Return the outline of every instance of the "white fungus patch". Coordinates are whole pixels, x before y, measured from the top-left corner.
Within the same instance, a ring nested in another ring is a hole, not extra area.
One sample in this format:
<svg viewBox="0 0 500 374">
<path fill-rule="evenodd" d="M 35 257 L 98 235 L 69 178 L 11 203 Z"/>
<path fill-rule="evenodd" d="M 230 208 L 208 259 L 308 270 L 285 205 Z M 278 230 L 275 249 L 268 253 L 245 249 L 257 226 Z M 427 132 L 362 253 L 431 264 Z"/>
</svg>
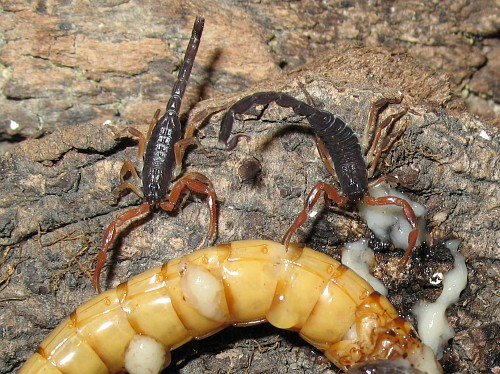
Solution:
<svg viewBox="0 0 500 374">
<path fill-rule="evenodd" d="M 357 205 L 361 216 L 378 239 L 386 242 L 390 241 L 396 248 L 402 249 L 406 249 L 408 245 L 408 236 L 412 228 L 405 216 L 401 207 L 392 204 L 379 206 L 371 206 L 361 202 Z M 425 218 L 426 210 L 424 206 L 410 199 L 409 197 L 393 188 L 392 188 L 385 182 L 369 189 L 370 196 L 374 197 L 393 196 L 401 198 L 407 201 L 413 209 L 417 217 L 419 234 L 416 245 L 421 243 L 426 234 L 425 227 Z"/>
<path fill-rule="evenodd" d="M 412 311 L 417 318 L 418 324 L 418 332 L 423 342 L 431 348 L 438 358 L 442 358 L 443 348 L 447 341 L 455 335 L 454 329 L 450 326 L 446 317 L 446 309 L 451 305 L 457 302 L 461 292 L 465 287 L 467 283 L 467 271 L 465 261 L 463 255 L 458 252 L 459 240 L 450 240 L 445 245 L 450 251 L 454 258 L 454 268 L 443 276 L 443 291 L 437 300 L 433 303 L 428 303 L 424 301 L 420 301 L 413 307 Z"/>
<path fill-rule="evenodd" d="M 375 265 L 375 258 L 373 250 L 369 248 L 367 239 L 363 238 L 353 243 L 347 243 L 343 249 L 341 261 L 344 265 L 349 267 L 370 284 L 376 291 L 385 296 L 387 296 L 388 292 L 387 289 L 381 281 L 370 274 L 370 268 Z"/>
<path fill-rule="evenodd" d="M 127 348 L 124 361 L 126 370 L 131 374 L 157 374 L 170 363 L 171 358 L 170 353 L 164 346 L 154 339 L 150 337 L 136 334 L 132 339 Z"/>
</svg>

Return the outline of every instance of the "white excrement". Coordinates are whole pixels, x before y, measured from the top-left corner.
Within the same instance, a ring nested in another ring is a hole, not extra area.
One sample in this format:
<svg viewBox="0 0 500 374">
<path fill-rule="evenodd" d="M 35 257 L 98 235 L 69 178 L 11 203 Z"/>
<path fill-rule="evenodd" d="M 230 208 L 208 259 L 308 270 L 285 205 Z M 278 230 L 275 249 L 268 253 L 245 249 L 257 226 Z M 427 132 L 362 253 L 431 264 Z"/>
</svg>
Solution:
<svg viewBox="0 0 500 374">
<path fill-rule="evenodd" d="M 388 292 L 387 289 L 381 281 L 370 274 L 370 268 L 375 265 L 375 258 L 373 250 L 368 247 L 368 239 L 362 238 L 355 243 L 347 243 L 342 253 L 341 262 L 354 271 L 371 285 L 376 291 L 385 296 L 387 296 Z"/>
<path fill-rule="evenodd" d="M 386 242 L 390 242 L 397 248 L 402 249 L 406 249 L 408 245 L 408 236 L 412 229 L 411 226 L 404 215 L 401 207 L 394 205 L 372 206 L 361 202 L 357 205 L 361 216 L 378 239 Z M 425 218 L 426 210 L 424 206 L 410 199 L 409 197 L 393 188 L 384 182 L 374 187 L 369 188 L 369 196 L 376 197 L 393 196 L 401 198 L 405 200 L 410 204 L 414 211 L 418 222 L 419 236 L 416 245 L 418 246 L 425 238 L 426 233 L 425 226 Z"/>
<path fill-rule="evenodd" d="M 449 324 L 445 313 L 447 308 L 458 301 L 460 295 L 467 283 L 467 271 L 464 258 L 458 251 L 460 240 L 450 240 L 445 245 L 450 251 L 454 258 L 454 268 L 446 274 L 436 274 L 428 281 L 434 284 L 442 280 L 443 290 L 439 298 L 433 303 L 421 301 L 416 304 L 412 311 L 417 316 L 418 326 L 418 332 L 422 341 L 428 347 L 423 347 L 420 370 L 430 373 L 441 372 L 436 368 L 432 352 L 439 358 L 442 356 L 444 346 L 454 335 L 454 331 Z M 397 248 L 406 249 L 411 228 L 400 207 L 394 205 L 380 206 L 370 206 L 359 202 L 359 211 L 369 227 L 380 240 L 389 241 Z M 362 239 L 357 242 L 347 244 L 342 254 L 342 263 L 355 271 L 369 283 L 381 294 L 387 295 L 387 290 L 380 281 L 372 276 L 369 271 L 375 260 L 373 251 L 367 247 L 367 239 Z M 426 210 L 422 205 L 411 200 L 407 196 L 392 188 L 385 182 L 369 190 L 370 195 L 374 197 L 389 196 L 396 196 L 407 200 L 414 210 L 418 220 L 419 233 L 418 246 L 426 237 L 425 219 Z"/>
<path fill-rule="evenodd" d="M 458 252 L 459 240 L 450 240 L 445 245 L 450 251 L 454 258 L 454 268 L 445 274 L 442 282 L 443 286 L 443 291 L 437 300 L 433 303 L 428 303 L 424 301 L 417 302 L 412 311 L 417 316 L 418 326 L 418 331 L 422 341 L 432 349 L 439 359 L 442 357 L 444 344 L 456 334 L 446 318 L 446 309 L 451 305 L 457 302 L 461 293 L 467 284 L 467 271 L 465 261 L 463 255 Z"/>
</svg>

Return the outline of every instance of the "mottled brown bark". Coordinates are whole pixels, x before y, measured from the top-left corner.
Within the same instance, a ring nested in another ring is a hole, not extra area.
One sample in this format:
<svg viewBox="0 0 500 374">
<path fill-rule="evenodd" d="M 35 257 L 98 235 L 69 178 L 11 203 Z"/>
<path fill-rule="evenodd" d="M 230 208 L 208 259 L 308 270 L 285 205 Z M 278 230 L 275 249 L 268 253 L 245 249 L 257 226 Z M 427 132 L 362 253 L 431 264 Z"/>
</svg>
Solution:
<svg viewBox="0 0 500 374">
<path fill-rule="evenodd" d="M 371 103 L 382 97 L 404 96 L 402 106 L 410 108 L 403 120 L 409 122 L 408 130 L 385 159 L 380 171 L 401 177 L 411 196 L 428 207 L 429 245 L 417 252 L 412 271 L 403 275 L 390 272 L 391 266 L 379 266 L 375 272 L 390 288 L 391 300 L 406 317 L 416 298 L 435 298 L 441 289 L 429 287 L 428 276 L 451 268 L 451 256 L 437 243 L 450 236 L 460 237 L 469 272 L 469 283 L 458 304 L 448 312 L 457 334 L 443 360 L 445 373 L 486 373 L 498 366 L 499 302 L 499 153 L 498 130 L 465 112 L 456 92 L 471 78 L 471 88 L 497 104 L 495 62 L 487 57 L 498 52 L 498 24 L 494 14 L 468 4 L 456 5 L 382 5 L 353 2 L 326 5 L 315 2 L 244 3 L 162 2 L 141 3 L 110 1 L 91 6 L 81 2 L 2 3 L 2 67 L 0 107 L 2 114 L 0 136 L 5 141 L 0 167 L 0 243 L 2 247 L 0 289 L 0 318 L 2 330 L 0 373 L 12 372 L 63 317 L 94 294 L 89 278 L 104 229 L 118 213 L 140 201 L 131 194 L 116 202 L 111 190 L 119 184 L 118 173 L 124 160 L 137 158 L 133 141 L 115 138 L 114 130 L 102 122 L 110 119 L 117 128 L 128 123 L 143 129 L 156 109 L 166 102 L 196 14 L 203 14 L 208 19 L 183 109 L 190 119 L 227 106 L 244 95 L 261 90 L 284 90 L 302 99 L 301 82 L 320 106 L 345 118 L 361 134 Z M 214 114 L 199 132 L 202 144 L 216 156 L 209 159 L 196 149 L 187 153 L 185 171 L 201 171 L 212 179 L 220 200 L 219 243 L 238 239 L 267 238 L 279 240 L 299 211 L 310 188 L 319 180 L 333 182 L 321 163 L 308 125 L 289 111 L 271 105 L 262 118 L 248 117 L 235 128 L 252 136 L 232 153 L 218 150 L 216 138 L 221 114 Z M 171 372 L 318 372 L 337 372 L 294 334 L 262 326 L 245 329 L 230 329 L 200 342 L 190 343 L 175 353 Z M 150 267 L 194 250 L 205 239 L 209 216 L 203 202 L 189 202 L 177 215 L 159 214 L 124 231 L 110 256 L 107 281 L 110 287 Z M 369 234 L 363 223 L 325 208 L 313 222 L 308 222 L 296 239 L 337 257 L 344 242 Z M 250 158 L 263 167 L 255 181 L 240 170 Z M 380 264 L 398 261 L 391 253 L 379 253 Z M 362 40 L 366 46 L 338 42 L 344 39 Z M 463 32 L 481 43 L 468 44 Z M 12 129 L 10 121 L 18 122 L 20 129 Z"/>
</svg>

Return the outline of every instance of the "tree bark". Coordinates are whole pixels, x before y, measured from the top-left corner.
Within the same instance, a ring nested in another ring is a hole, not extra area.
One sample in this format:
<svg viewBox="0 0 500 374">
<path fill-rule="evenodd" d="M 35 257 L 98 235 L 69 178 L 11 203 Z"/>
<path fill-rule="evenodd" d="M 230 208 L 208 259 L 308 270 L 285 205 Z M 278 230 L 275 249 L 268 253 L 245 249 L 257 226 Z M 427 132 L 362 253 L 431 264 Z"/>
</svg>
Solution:
<svg viewBox="0 0 500 374">
<path fill-rule="evenodd" d="M 212 113 L 197 132 L 203 146 L 215 156 L 208 158 L 196 148 L 187 152 L 183 171 L 201 171 L 212 180 L 219 198 L 219 243 L 242 239 L 268 238 L 279 241 L 300 210 L 311 187 L 320 180 L 335 183 L 320 161 L 309 125 L 289 110 L 272 105 L 260 116 L 249 115 L 236 123 L 234 131 L 250 135 L 231 153 L 218 149 L 217 138 L 222 110 L 249 93 L 271 90 L 283 91 L 305 100 L 300 82 L 319 107 L 342 116 L 360 135 L 367 121 L 370 104 L 383 97 L 403 97 L 403 102 L 386 110 L 381 118 L 407 107 L 407 131 L 383 159 L 378 172 L 399 176 L 410 196 L 427 207 L 428 242 L 415 253 L 411 271 L 401 274 L 389 270 L 402 254 L 384 250 L 377 253 L 378 266 L 374 270 L 389 288 L 391 300 L 405 317 L 412 319 L 410 308 L 418 298 L 436 299 L 441 288 L 429 286 L 429 275 L 452 268 L 452 258 L 439 242 L 450 237 L 460 237 L 469 272 L 469 282 L 458 303 L 447 314 L 457 333 L 442 361 L 446 373 L 487 373 L 500 365 L 498 300 L 499 258 L 499 145 L 497 128 L 465 112 L 456 92 L 458 78 L 423 65 L 412 47 L 369 45 L 332 42 L 332 38 L 357 29 L 354 18 L 335 19 L 341 10 L 323 9 L 310 2 L 219 6 L 207 1 L 184 6 L 176 2 L 152 2 L 145 7 L 127 2 L 105 2 L 92 9 L 74 4 L 3 5 L 6 41 L 0 53 L 5 69 L 1 104 L 4 117 L 22 125 L 13 131 L 10 121 L 3 124 L 4 154 L 0 162 L 0 243 L 2 247 L 0 289 L 0 316 L 3 340 L 0 344 L 0 374 L 14 371 L 63 317 L 94 295 L 90 280 L 104 230 L 118 214 L 141 201 L 131 193 L 117 202 L 113 192 L 124 160 L 137 160 L 136 143 L 115 134 L 128 123 L 144 130 L 156 108 L 165 106 L 196 14 L 206 15 L 207 23 L 184 105 L 184 124 Z M 295 373 L 338 372 L 320 358 L 321 354 L 293 334 L 264 325 L 250 328 L 231 328 L 205 340 L 192 342 L 175 351 L 169 372 L 189 373 L 218 371 Z M 142 271 L 193 251 L 203 243 L 208 229 L 208 211 L 203 201 L 189 201 L 175 214 L 160 213 L 126 227 L 112 250 L 104 275 L 109 288 Z M 365 235 L 376 248 L 387 248 L 372 237 L 363 222 L 325 207 L 299 231 L 295 239 L 338 258 L 343 244 Z M 261 166 L 257 176 L 240 168 L 247 164 Z M 326 21 L 336 25 L 335 32 L 326 33 L 326 27 L 315 22 Z M 369 8 L 364 14 L 378 17 L 385 16 Z M 466 50 L 460 42 L 455 49 Z M 454 15 L 464 15 L 464 7 Z"/>
</svg>

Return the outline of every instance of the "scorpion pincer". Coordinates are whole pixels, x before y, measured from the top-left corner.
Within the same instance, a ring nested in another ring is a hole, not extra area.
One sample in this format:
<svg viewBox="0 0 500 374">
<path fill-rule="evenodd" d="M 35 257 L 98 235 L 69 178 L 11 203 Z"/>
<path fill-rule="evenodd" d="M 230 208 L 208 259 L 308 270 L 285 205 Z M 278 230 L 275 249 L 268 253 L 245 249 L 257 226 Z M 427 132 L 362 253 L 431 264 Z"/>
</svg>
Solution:
<svg viewBox="0 0 500 374">
<path fill-rule="evenodd" d="M 316 108 L 285 93 L 279 92 L 260 92 L 243 98 L 231 106 L 222 119 L 219 140 L 226 150 L 231 150 L 235 148 L 240 138 L 248 135 L 237 135 L 229 140 L 236 114 L 244 114 L 256 105 L 267 105 L 273 102 L 282 107 L 291 108 L 298 115 L 305 116 L 316 136 L 317 148 L 328 171 L 338 179 L 344 195 L 340 194 L 334 186 L 321 182 L 317 183 L 308 195 L 304 207 L 283 238 L 283 243 L 288 246 L 293 235 L 305 221 L 321 195 L 323 193 L 340 207 L 360 201 L 369 205 L 386 205 L 391 204 L 400 206 L 412 229 L 408 237 L 408 244 L 404 255 L 401 261 L 402 266 L 407 263 L 416 244 L 419 233 L 416 216 L 410 204 L 404 199 L 392 196 L 373 197 L 368 194 L 368 187 L 379 184 L 386 180 L 397 182 L 395 178 L 383 176 L 369 184 L 368 180 L 369 176 L 360 144 L 352 128 L 341 118 L 327 111 Z M 365 134 L 365 138 L 369 137 L 368 131 L 376 125 L 379 111 L 388 104 L 399 103 L 401 99 L 381 99 L 372 105 L 369 122 Z M 371 158 L 370 178 L 372 176 L 381 152 L 400 135 L 400 133 L 388 138 L 383 146 L 373 145 L 366 150 L 367 157 Z M 378 142 L 383 129 L 391 126 L 405 114 L 406 110 L 387 118 L 378 128 L 373 139 L 374 143 Z M 333 161 L 333 169 L 330 162 Z"/>
<path fill-rule="evenodd" d="M 143 154 L 142 184 L 144 195 L 144 202 L 140 205 L 121 214 L 109 225 L 105 232 L 102 244 L 102 248 L 99 253 L 93 279 L 94 288 L 100 293 L 100 277 L 101 271 L 106 261 L 106 254 L 116 237 L 118 228 L 131 220 L 149 213 L 154 209 L 160 209 L 169 212 L 174 209 L 186 190 L 206 196 L 206 202 L 210 212 L 210 227 L 207 238 L 212 238 L 216 231 L 216 195 L 210 180 L 202 174 L 197 172 L 190 172 L 180 178 L 168 192 L 172 180 L 178 173 L 173 172 L 176 166 L 179 171 L 182 167 L 182 159 L 185 148 L 193 143 L 203 149 L 198 139 L 189 135 L 182 140 L 181 124 L 179 120 L 179 114 L 181 103 L 194 62 L 204 25 L 203 17 L 197 17 L 194 24 L 191 37 L 185 55 L 184 60 L 179 69 L 178 77 L 173 87 L 171 97 L 167 104 L 165 114 L 158 119 L 159 111 L 157 111 L 150 125 L 147 137 L 133 127 L 126 128 L 132 135 L 139 138 L 139 154 Z M 129 160 L 122 167 L 121 174 L 122 184 L 118 187 L 117 191 L 131 190 L 140 196 L 138 189 L 131 183 L 123 179 L 129 173 L 138 179 L 138 175 Z M 192 134 L 192 129 L 187 129 L 186 134 Z M 144 147 L 147 140 L 147 145 L 144 153 Z"/>
<path fill-rule="evenodd" d="M 354 272 L 325 254 L 294 244 L 288 247 L 272 241 L 249 240 L 234 242 L 200 250 L 170 261 L 132 278 L 115 289 L 105 291 L 79 307 L 48 336 L 20 370 L 20 374 L 31 373 L 117 373 L 126 370 L 131 373 L 157 373 L 170 363 L 171 351 L 191 340 L 205 338 L 230 325 L 245 326 L 266 321 L 279 328 L 297 331 L 303 339 L 325 353 L 326 357 L 340 369 L 346 370 L 358 364 L 368 367 L 388 367 L 387 363 L 379 360 L 389 360 L 398 368 L 404 363 L 408 373 L 443 373 L 431 350 L 421 342 L 414 328 L 400 316 L 390 302 Z M 159 353 L 160 360 L 154 364 L 148 359 L 137 362 L 135 358 L 144 347 L 144 339 L 152 344 Z"/>
</svg>

